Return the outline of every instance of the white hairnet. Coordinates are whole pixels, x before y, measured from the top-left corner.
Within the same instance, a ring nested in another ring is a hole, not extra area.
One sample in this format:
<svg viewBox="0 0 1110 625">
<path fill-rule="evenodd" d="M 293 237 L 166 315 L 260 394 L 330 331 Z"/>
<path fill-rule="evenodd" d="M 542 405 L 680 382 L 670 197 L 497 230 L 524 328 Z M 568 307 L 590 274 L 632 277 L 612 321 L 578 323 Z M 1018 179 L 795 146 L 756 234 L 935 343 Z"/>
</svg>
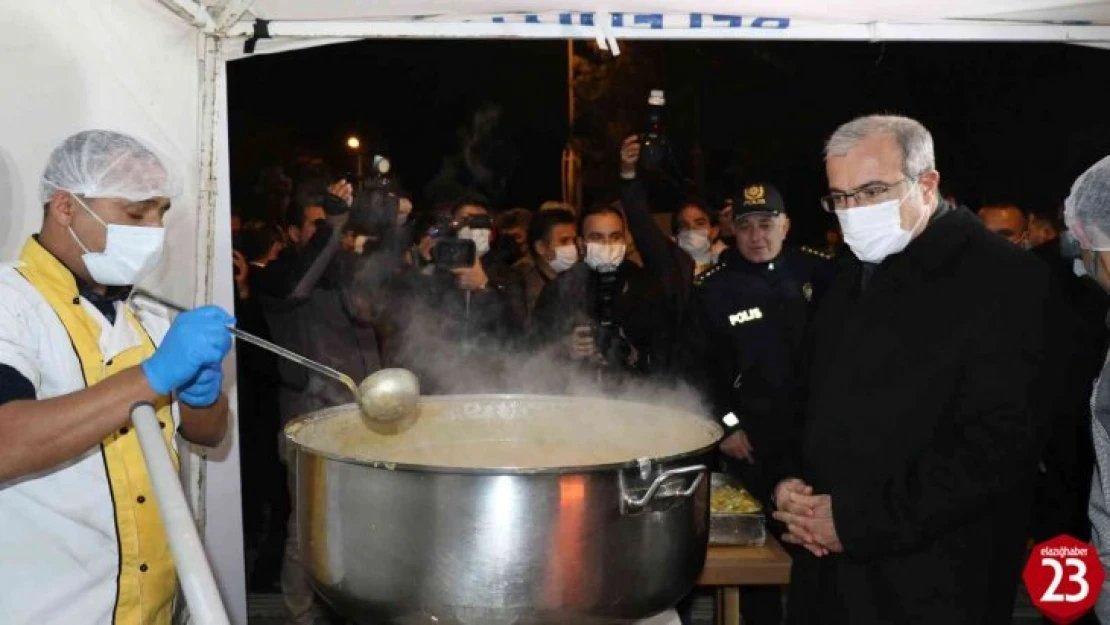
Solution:
<svg viewBox="0 0 1110 625">
<path fill-rule="evenodd" d="M 155 151 L 136 138 L 117 132 L 102 130 L 88 130 L 70 136 L 54 149 L 49 158 L 40 180 L 40 199 L 45 205 L 55 190 L 67 191 L 90 198 L 122 198 L 132 201 L 141 201 L 157 197 L 176 197 L 180 192 L 180 178 Z"/>
<path fill-rule="evenodd" d="M 1065 201 L 1065 221 L 1069 230 L 1075 234 L 1083 248 L 1096 251 L 1110 251 L 1110 155 L 1099 161 L 1077 178 L 1072 187 L 1071 192 Z"/>
</svg>

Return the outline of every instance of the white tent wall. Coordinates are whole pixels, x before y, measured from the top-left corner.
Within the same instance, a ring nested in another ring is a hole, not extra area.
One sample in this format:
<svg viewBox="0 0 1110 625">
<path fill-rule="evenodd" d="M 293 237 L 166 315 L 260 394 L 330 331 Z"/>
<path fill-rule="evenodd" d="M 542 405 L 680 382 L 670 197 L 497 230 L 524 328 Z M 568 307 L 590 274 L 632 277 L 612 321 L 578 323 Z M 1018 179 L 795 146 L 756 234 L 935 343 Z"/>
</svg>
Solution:
<svg viewBox="0 0 1110 625">
<path fill-rule="evenodd" d="M 140 137 L 159 149 L 185 177 L 184 192 L 167 215 L 167 250 L 157 274 L 147 279 L 142 286 L 169 300 L 185 304 L 213 301 L 231 309 L 232 292 L 227 175 L 226 89 L 218 79 L 203 88 L 205 40 L 199 30 L 151 0 L 40 0 L 32 2 L 0 2 L 0 82 L 6 91 L 0 101 L 0 165 L 0 260 L 15 260 L 26 238 L 41 227 L 43 212 L 37 182 L 50 151 L 69 134 L 91 128 L 116 130 Z M 222 448 L 209 452 L 207 463 L 194 453 L 181 456 L 191 503 L 200 515 L 209 510 L 204 529 L 205 543 L 233 622 L 246 623 L 238 452 L 235 437 L 230 435 Z M 197 174 L 210 155 L 223 169 L 203 178 Z M 215 50 L 209 50 L 213 70 L 225 67 Z M 200 179 L 224 187 L 201 190 Z M 207 123 L 201 124 L 202 109 L 209 112 Z"/>
</svg>

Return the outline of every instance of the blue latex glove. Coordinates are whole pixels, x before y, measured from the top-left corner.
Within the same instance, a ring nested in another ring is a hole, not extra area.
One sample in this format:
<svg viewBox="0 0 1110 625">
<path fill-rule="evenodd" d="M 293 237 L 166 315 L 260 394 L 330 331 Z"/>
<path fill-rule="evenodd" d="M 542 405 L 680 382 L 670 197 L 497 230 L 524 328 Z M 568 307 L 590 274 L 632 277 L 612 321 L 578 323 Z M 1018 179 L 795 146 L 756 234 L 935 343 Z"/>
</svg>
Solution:
<svg viewBox="0 0 1110 625">
<path fill-rule="evenodd" d="M 195 408 L 204 408 L 213 405 L 219 398 L 222 385 L 223 375 L 222 367 L 218 364 L 210 364 L 203 366 L 195 378 L 177 392 L 177 399 L 189 406 Z"/>
<path fill-rule="evenodd" d="M 205 365 L 219 365 L 232 346 L 232 338 L 227 326 L 235 324 L 235 319 L 218 307 L 206 306 L 177 315 L 163 341 L 154 354 L 141 365 L 153 390 L 162 395 L 181 389 L 195 379 Z"/>
</svg>

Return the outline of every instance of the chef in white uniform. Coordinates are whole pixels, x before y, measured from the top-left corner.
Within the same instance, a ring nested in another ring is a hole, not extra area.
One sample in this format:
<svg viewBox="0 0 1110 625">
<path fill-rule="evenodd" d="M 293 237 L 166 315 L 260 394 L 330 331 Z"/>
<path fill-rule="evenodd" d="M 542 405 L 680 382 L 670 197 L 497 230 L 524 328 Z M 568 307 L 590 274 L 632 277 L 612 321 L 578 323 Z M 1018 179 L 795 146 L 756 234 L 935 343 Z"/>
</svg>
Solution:
<svg viewBox="0 0 1110 625">
<path fill-rule="evenodd" d="M 170 623 L 177 576 L 129 412 L 132 406 L 145 401 L 155 406 L 167 446 L 172 450 L 176 433 L 192 443 L 214 446 L 224 437 L 228 407 L 222 388 L 221 364 L 232 343 L 226 326 L 235 320 L 219 308 L 207 307 L 179 315 L 173 323 L 130 310 L 125 303 L 131 288 L 158 264 L 165 237 L 163 218 L 175 193 L 174 174 L 151 149 L 132 137 L 109 131 L 87 131 L 69 137 L 51 153 L 39 187 L 45 215 L 41 232 L 27 241 L 18 260 L 0 266 L 0 622 L 9 625 L 138 625 Z"/>
</svg>

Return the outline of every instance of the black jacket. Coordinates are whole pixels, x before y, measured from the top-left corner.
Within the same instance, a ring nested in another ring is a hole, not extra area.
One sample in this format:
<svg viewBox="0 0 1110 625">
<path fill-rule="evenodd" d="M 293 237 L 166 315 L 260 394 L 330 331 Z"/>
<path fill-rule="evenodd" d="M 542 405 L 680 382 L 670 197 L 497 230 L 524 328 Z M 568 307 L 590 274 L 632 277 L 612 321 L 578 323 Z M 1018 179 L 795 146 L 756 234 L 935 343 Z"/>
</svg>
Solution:
<svg viewBox="0 0 1110 625">
<path fill-rule="evenodd" d="M 680 355 L 678 338 L 682 328 L 689 320 L 691 299 L 694 289 L 693 285 L 695 264 L 692 258 L 675 243 L 659 226 L 652 214 L 649 187 L 642 180 L 621 181 L 621 205 L 626 217 L 629 231 L 641 256 L 646 275 L 654 281 L 653 288 L 658 298 L 658 325 L 654 330 L 656 336 L 653 357 L 653 369 L 659 373 L 676 373 Z"/>
<path fill-rule="evenodd" d="M 289 247 L 257 274 L 253 285 L 275 343 L 348 375 L 355 380 L 360 380 L 381 368 L 381 357 L 375 332 L 368 319 L 358 317 L 350 292 L 353 285 L 345 284 L 338 258 L 340 233 L 347 214 L 330 214 L 326 225 L 321 224 L 312 240 L 300 249 Z M 281 358 L 278 369 L 282 384 L 279 390 L 279 401 L 283 422 L 308 412 L 353 401 L 350 390 L 339 382 Z"/>
<path fill-rule="evenodd" d="M 861 262 L 848 253 L 814 320 L 808 401 L 798 463 L 789 471 L 831 497 L 835 526 L 846 552 L 819 559 L 805 552 L 795 557 L 790 596 L 790 621 L 796 624 L 987 625 L 1009 623 L 1021 565 L 1038 450 L 1032 384 L 1039 374 L 1048 300 L 1048 269 L 1029 255 L 987 231 L 967 209 L 956 209 L 933 221 L 903 252 L 887 259 L 875 269 L 864 290 Z"/>
<path fill-rule="evenodd" d="M 1106 325 L 1107 295 L 1091 278 L 1075 276 L 1072 261 L 1061 256 L 1059 239 L 1035 248 L 1031 252 L 1049 265 L 1053 280 L 1056 320 L 1049 322 L 1045 371 L 1037 385 L 1041 395 L 1041 412 L 1046 427 L 1039 471 L 1031 536 L 1038 542 L 1066 533 L 1086 541 L 1090 535 L 1090 523 L 1087 512 L 1094 461 L 1094 452 L 1091 438 L 1090 403 L 1091 388 L 1102 367 L 1107 343 Z"/>
<path fill-rule="evenodd" d="M 610 319 L 604 319 L 601 310 L 603 277 L 584 263 L 579 263 L 559 275 L 544 288 L 537 303 L 534 315 L 534 338 L 542 345 L 551 345 L 569 336 L 576 326 L 592 326 L 600 351 L 609 361 L 609 365 L 614 372 L 646 374 L 652 372 L 669 347 L 663 334 L 666 323 L 660 283 L 645 270 L 627 261 L 620 265 L 608 287 L 616 296 Z M 631 346 L 637 355 L 633 362 L 629 362 L 627 346 Z M 600 329 L 602 321 L 612 322 L 607 329 Z"/>
<path fill-rule="evenodd" d="M 759 457 L 777 455 L 795 429 L 788 424 L 800 412 L 796 400 L 804 338 L 811 311 L 832 277 L 833 264 L 827 257 L 809 248 L 787 248 L 773 262 L 750 263 L 734 250 L 726 250 L 717 265 L 697 278 L 691 317 L 683 343 L 686 374 L 710 401 L 714 417 L 720 419 L 730 412 L 741 419 L 738 425 L 725 424 L 726 430 L 744 429 Z"/>
<path fill-rule="evenodd" d="M 423 269 L 411 269 L 391 286 L 388 301 L 387 361 L 392 365 L 410 369 L 420 378 L 422 394 L 501 392 L 510 390 L 499 385 L 506 362 L 505 353 L 513 348 L 511 341 L 515 334 L 504 288 L 507 281 L 507 269 L 492 250 L 479 260 L 488 278 L 487 288 L 470 292 L 459 287 L 456 274 L 429 266 Z"/>
<path fill-rule="evenodd" d="M 559 275 L 545 286 L 537 301 L 533 317 L 532 343 L 549 346 L 567 337 L 575 326 L 613 321 L 612 329 L 602 330 L 602 350 L 611 362 L 620 361 L 626 343 L 636 350 L 637 357 L 634 364 L 615 364 L 616 368 L 636 375 L 673 373 L 678 354 L 675 347 L 680 328 L 688 314 L 688 304 L 693 282 L 694 265 L 692 259 L 668 238 L 656 223 L 650 209 L 647 193 L 642 182 L 633 180 L 621 182 L 621 203 L 629 231 L 643 260 L 643 268 L 626 261 L 618 269 L 615 281 L 603 287 L 604 280 L 584 263 L 580 263 Z M 598 305 L 603 288 L 613 288 L 617 295 L 612 320 L 604 320 Z"/>
</svg>

